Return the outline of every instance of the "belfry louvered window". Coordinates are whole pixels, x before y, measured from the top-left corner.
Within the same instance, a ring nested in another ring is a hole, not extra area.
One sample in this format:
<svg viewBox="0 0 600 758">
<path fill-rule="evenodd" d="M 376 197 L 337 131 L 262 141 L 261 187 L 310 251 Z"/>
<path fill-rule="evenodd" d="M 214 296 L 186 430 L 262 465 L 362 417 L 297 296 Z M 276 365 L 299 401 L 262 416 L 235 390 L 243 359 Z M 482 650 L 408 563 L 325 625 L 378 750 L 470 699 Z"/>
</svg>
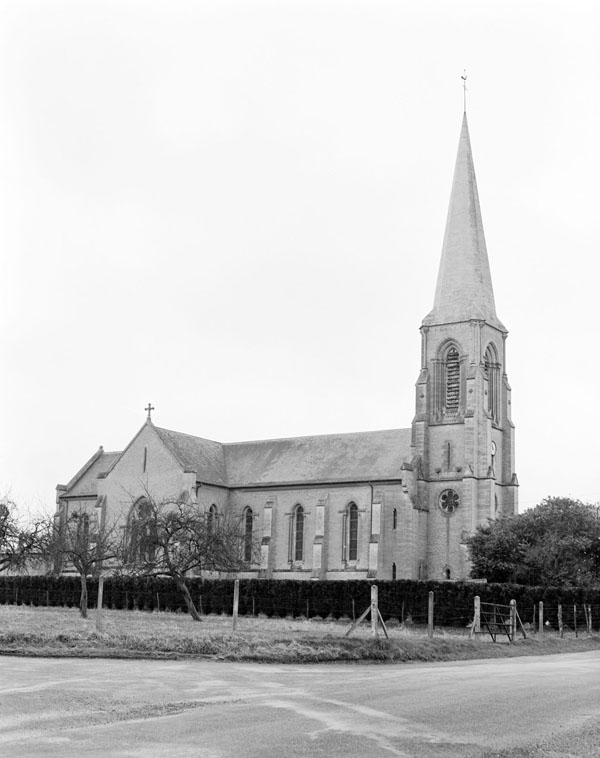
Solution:
<svg viewBox="0 0 600 758">
<path fill-rule="evenodd" d="M 459 408 L 460 394 L 460 372 L 459 355 L 457 349 L 453 347 L 449 349 L 446 357 L 445 396 L 445 409 L 448 414 L 457 413 Z"/>
</svg>

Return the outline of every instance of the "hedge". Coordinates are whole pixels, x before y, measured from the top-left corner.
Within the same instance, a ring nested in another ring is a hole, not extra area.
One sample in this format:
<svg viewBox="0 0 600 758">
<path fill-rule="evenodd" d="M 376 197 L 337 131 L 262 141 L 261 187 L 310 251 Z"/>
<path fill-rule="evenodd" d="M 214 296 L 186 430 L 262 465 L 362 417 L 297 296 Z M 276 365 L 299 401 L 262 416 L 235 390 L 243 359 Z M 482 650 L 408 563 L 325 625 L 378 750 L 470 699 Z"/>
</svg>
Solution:
<svg viewBox="0 0 600 758">
<path fill-rule="evenodd" d="M 474 596 L 479 595 L 482 603 L 489 602 L 507 604 L 515 598 L 522 622 L 535 622 L 539 600 L 544 602 L 546 619 L 555 627 L 557 605 L 562 604 L 565 623 L 573 626 L 573 605 L 577 605 L 577 624 L 583 626 L 585 622 L 584 603 L 592 605 L 594 628 L 600 628 L 600 587 L 592 590 L 536 587 L 506 584 L 488 584 L 472 582 L 434 582 L 405 580 L 387 581 L 352 580 L 318 581 L 244 579 L 240 581 L 239 613 L 247 615 L 263 614 L 268 617 L 357 618 L 370 604 L 370 584 L 378 585 L 379 607 L 384 619 L 394 618 L 407 623 L 426 624 L 428 593 L 433 590 L 435 601 L 435 625 L 465 627 L 472 621 Z M 149 611 L 162 610 L 187 612 L 183 596 L 171 579 L 116 576 L 105 578 L 103 601 L 105 608 Z M 21 576 L 0 576 L 0 604 L 79 607 L 80 577 Z M 231 614 L 233 599 L 233 580 L 190 578 L 187 583 L 195 603 L 202 614 Z M 88 579 L 89 607 L 96 606 L 98 585 L 97 579 Z"/>
</svg>

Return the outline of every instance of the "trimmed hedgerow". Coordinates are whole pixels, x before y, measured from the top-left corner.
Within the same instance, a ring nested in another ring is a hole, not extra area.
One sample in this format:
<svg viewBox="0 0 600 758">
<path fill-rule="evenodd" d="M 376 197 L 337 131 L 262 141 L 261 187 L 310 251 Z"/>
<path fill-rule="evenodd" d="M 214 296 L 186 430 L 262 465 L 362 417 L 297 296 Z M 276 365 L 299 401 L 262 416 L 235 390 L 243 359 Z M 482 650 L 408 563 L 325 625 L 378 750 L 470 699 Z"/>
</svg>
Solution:
<svg viewBox="0 0 600 758">
<path fill-rule="evenodd" d="M 379 608 L 384 619 L 395 619 L 407 623 L 423 624 L 427 623 L 428 592 L 433 591 L 435 603 L 434 619 L 437 626 L 466 627 L 472 619 L 474 597 L 478 595 L 482 602 L 507 604 L 515 598 L 522 622 L 536 623 L 539 602 L 544 601 L 546 619 L 555 627 L 558 603 L 563 605 L 563 621 L 572 627 L 575 623 L 573 606 L 577 605 L 576 622 L 579 627 L 585 624 L 584 603 L 591 605 L 594 628 L 598 628 L 600 621 L 600 588 L 592 590 L 535 587 L 506 584 L 488 584 L 471 582 L 381 581 L 358 580 L 342 581 L 317 581 L 245 579 L 240 581 L 239 613 L 243 615 L 264 615 L 268 617 L 356 618 L 369 607 L 371 583 L 378 586 Z M 172 580 L 164 578 L 116 576 L 105 578 L 103 603 L 106 608 L 151 611 L 187 611 L 183 596 Z M 80 594 L 80 577 L 24 576 L 0 576 L 0 603 L 78 607 Z M 234 579 L 208 579 L 192 578 L 187 581 L 194 602 L 202 613 L 232 614 Z M 89 606 L 97 604 L 98 580 L 88 579 Z"/>
</svg>

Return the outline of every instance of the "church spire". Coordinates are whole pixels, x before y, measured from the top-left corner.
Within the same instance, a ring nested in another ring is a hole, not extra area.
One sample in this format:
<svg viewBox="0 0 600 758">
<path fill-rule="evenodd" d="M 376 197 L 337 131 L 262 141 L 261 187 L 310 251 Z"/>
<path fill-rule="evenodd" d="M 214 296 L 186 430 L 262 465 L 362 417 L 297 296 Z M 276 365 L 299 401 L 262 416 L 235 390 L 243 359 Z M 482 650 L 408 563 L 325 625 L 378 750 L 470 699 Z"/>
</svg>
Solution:
<svg viewBox="0 0 600 758">
<path fill-rule="evenodd" d="M 466 114 L 463 118 L 437 283 L 433 310 L 423 321 L 424 325 L 447 323 L 477 319 L 481 319 L 504 330 L 503 326 L 496 316 L 494 297 L 481 215 Z"/>
</svg>

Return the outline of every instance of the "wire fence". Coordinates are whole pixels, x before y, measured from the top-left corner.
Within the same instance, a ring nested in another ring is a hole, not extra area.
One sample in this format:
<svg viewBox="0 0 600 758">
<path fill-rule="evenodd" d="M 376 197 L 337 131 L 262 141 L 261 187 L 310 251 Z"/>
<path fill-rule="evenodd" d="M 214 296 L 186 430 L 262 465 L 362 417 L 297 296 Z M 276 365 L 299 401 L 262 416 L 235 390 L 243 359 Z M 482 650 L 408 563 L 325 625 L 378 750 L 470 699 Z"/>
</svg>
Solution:
<svg viewBox="0 0 600 758">
<path fill-rule="evenodd" d="M 393 581 L 378 582 L 360 581 L 334 581 L 312 582 L 277 580 L 249 579 L 240 581 L 238 613 L 247 616 L 277 618 L 336 619 L 355 621 L 369 605 L 372 583 L 378 586 L 378 607 L 384 621 L 405 625 L 468 628 L 473 624 L 475 596 L 487 603 L 508 604 L 514 597 L 520 619 L 526 630 L 539 633 L 554 630 L 568 634 L 600 629 L 600 591 L 572 592 L 510 585 L 487 585 L 468 583 Z M 184 595 L 172 580 L 152 578 L 108 577 L 104 580 L 103 608 L 125 610 L 187 612 Z M 51 607 L 79 607 L 81 585 L 78 577 L 0 577 L 0 604 Z M 231 615 L 233 611 L 234 580 L 203 580 L 195 577 L 186 583 L 197 610 L 202 614 Z M 88 606 L 95 607 L 98 596 L 98 579 L 87 579 Z M 433 620 L 429 606 L 429 592 L 433 592 Z"/>
</svg>

